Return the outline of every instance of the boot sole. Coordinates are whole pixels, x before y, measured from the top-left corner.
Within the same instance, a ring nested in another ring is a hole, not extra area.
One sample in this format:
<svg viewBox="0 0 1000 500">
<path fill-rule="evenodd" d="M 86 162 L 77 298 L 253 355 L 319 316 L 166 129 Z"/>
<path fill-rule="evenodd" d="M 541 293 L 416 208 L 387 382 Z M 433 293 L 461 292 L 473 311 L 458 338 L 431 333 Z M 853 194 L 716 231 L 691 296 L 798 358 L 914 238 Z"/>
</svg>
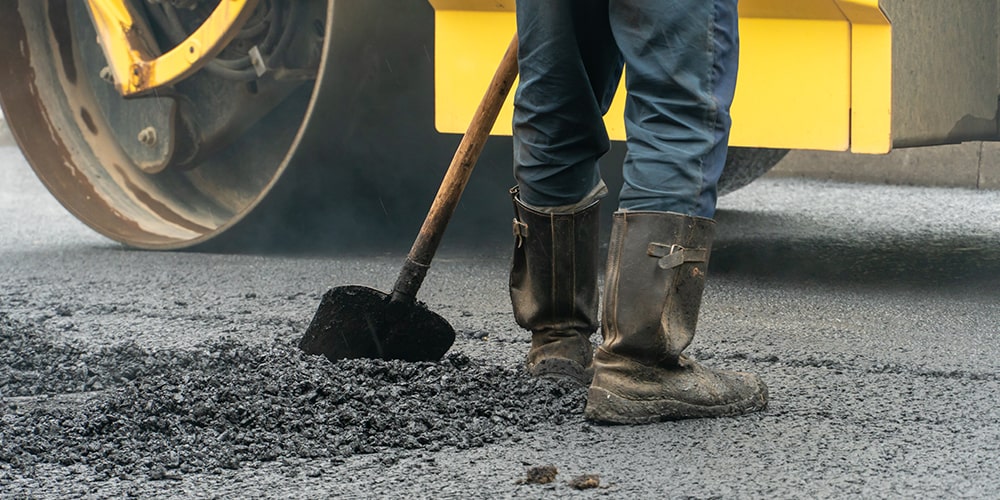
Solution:
<svg viewBox="0 0 1000 500">
<path fill-rule="evenodd" d="M 559 380 L 568 380 L 577 383 L 582 386 L 589 386 L 593 377 L 593 370 L 584 368 L 578 363 L 574 361 L 566 359 L 547 359 L 528 369 L 529 374 L 535 377 L 540 378 Z"/>
<path fill-rule="evenodd" d="M 583 416 L 588 420 L 600 423 L 617 424 L 645 424 L 668 421 L 696 418 L 725 417 L 737 416 L 762 410 L 767 406 L 767 389 L 763 385 L 760 391 L 752 397 L 725 405 L 707 406 L 694 405 L 673 399 L 649 400 L 630 400 L 598 387 L 591 387 L 588 392 L 587 404 Z"/>
</svg>

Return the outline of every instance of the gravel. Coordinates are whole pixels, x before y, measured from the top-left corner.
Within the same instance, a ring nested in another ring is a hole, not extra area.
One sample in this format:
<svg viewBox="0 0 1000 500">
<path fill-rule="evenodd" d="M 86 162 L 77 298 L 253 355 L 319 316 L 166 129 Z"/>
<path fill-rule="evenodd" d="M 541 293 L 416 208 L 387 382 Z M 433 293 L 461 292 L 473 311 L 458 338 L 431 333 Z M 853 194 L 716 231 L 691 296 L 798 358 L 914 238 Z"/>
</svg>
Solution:
<svg viewBox="0 0 1000 500">
<path fill-rule="evenodd" d="M 583 389 L 568 383 L 531 379 L 522 370 L 477 362 L 460 353 L 449 353 L 442 361 L 415 363 L 373 360 L 346 360 L 333 364 L 322 357 L 302 354 L 291 340 L 253 347 L 225 337 L 185 349 L 151 351 L 129 342 L 88 352 L 55 340 L 38 325 L 14 320 L 0 312 L 0 404 L 3 424 L 0 428 L 0 487 L 14 477 L 29 477 L 34 467 L 82 465 L 104 478 L 170 480 L 191 473 L 217 473 L 255 463 L 327 457 L 345 459 L 354 455 L 377 453 L 389 458 L 450 448 L 459 450 L 527 439 L 527 433 L 543 425 L 582 421 Z"/>
</svg>

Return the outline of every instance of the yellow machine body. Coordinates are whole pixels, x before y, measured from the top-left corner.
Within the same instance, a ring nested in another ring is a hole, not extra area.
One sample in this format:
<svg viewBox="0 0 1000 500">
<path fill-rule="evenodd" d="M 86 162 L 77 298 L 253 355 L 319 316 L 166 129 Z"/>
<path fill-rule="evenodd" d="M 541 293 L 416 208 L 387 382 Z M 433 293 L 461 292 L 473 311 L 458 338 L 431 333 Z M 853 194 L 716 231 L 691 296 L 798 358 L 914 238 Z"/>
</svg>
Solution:
<svg viewBox="0 0 1000 500">
<path fill-rule="evenodd" d="M 876 0 L 740 0 L 741 66 L 733 112 L 734 123 L 730 145 L 737 146 L 827 150 L 848 150 L 861 153 L 886 153 L 892 146 L 891 124 L 892 102 L 892 27 Z M 436 125 L 439 131 L 457 133 L 463 131 L 515 27 L 514 0 L 430 0 L 436 11 L 436 34 L 435 45 Z M 625 139 L 623 116 L 625 91 L 621 88 L 605 120 L 613 139 Z M 512 106 L 507 105 L 493 133 L 510 135 Z"/>
</svg>

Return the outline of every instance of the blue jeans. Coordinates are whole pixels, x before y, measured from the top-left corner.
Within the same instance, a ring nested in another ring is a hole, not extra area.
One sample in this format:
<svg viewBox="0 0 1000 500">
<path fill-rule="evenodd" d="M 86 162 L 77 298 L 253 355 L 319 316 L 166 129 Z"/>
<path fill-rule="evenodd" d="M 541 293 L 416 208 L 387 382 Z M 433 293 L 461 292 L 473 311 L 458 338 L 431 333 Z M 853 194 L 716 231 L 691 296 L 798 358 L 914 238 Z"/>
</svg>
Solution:
<svg viewBox="0 0 1000 500">
<path fill-rule="evenodd" d="M 624 184 L 618 200 L 620 209 L 665 211 L 712 218 L 717 200 L 717 183 L 724 167 L 731 121 L 729 113 L 735 88 L 738 60 L 737 0 L 517 0 L 517 23 L 520 40 L 520 83 L 516 93 L 513 125 L 515 174 L 523 202 L 540 207 L 568 205 L 579 201 L 601 182 L 598 161 L 611 147 L 602 119 L 608 110 L 624 69 L 627 94 L 625 116 L 627 152 L 623 167 Z"/>
</svg>

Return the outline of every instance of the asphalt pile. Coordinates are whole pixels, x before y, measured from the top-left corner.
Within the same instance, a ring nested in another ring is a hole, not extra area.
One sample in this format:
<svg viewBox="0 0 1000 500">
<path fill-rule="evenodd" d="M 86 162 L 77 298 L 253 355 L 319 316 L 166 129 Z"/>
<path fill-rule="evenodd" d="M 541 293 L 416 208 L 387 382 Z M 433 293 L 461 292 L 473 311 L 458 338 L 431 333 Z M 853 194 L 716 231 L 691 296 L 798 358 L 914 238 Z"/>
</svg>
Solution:
<svg viewBox="0 0 1000 500">
<path fill-rule="evenodd" d="M 105 476 L 130 477 L 144 474 L 153 479 L 171 479 L 187 473 L 220 471 L 259 461 L 321 457 L 345 458 L 353 455 L 394 450 L 436 451 L 448 447 L 461 449 L 523 439 L 538 426 L 582 420 L 584 389 L 565 383 L 532 379 L 518 367 L 502 367 L 478 362 L 459 352 L 449 353 L 442 361 L 414 363 L 374 360 L 347 360 L 336 363 L 300 352 L 291 338 L 265 346 L 251 346 L 226 338 L 206 342 L 191 349 L 149 351 L 131 343 L 88 352 L 39 334 L 40 326 L 11 320 L 0 312 L 0 480 L 6 471 L 22 474 L 39 464 L 83 465 Z"/>
</svg>

